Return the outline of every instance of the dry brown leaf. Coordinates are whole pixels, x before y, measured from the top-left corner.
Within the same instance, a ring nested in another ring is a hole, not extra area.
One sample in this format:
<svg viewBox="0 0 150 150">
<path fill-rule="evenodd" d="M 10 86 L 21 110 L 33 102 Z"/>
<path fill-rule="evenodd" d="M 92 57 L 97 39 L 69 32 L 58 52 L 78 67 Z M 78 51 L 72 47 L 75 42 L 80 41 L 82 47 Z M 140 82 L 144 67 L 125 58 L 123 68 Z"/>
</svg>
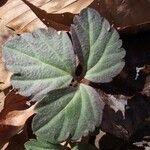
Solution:
<svg viewBox="0 0 150 150">
<path fill-rule="evenodd" d="M 116 95 L 106 94 L 100 90 L 98 90 L 100 96 L 105 103 L 112 109 L 116 112 L 121 111 L 121 112 L 123 116 L 124 118 L 125 116 L 125 111 L 127 103 L 127 101 L 129 98 L 129 97 L 122 95 Z"/>
<path fill-rule="evenodd" d="M 41 10 L 47 11 L 45 12 L 50 13 L 49 15 L 50 19 L 49 17 L 50 22 L 48 22 L 50 26 L 56 27 L 58 30 L 59 28 L 59 24 L 57 28 L 57 23 L 59 23 L 58 17 L 59 18 L 61 23 L 64 19 L 64 16 L 60 15 L 51 15 L 54 14 L 61 14 L 65 12 L 68 12 L 76 14 L 80 12 L 81 10 L 89 5 L 94 1 L 92 0 L 60 0 L 50 0 L 52 1 L 46 0 L 29 0 L 31 1 L 23 0 L 24 1 L 18 0 L 8 0 L 8 1 L 4 6 L 0 8 L 0 18 L 2 19 L 0 23 L 0 26 L 6 25 L 7 26 L 14 29 L 17 33 L 29 31 L 31 31 L 34 29 L 42 27 L 42 28 L 46 27 L 44 23 L 45 23 L 45 19 L 44 20 L 43 18 L 42 22 L 31 10 L 28 6 L 32 8 L 37 15 L 36 11 L 37 12 L 40 12 L 40 17 L 42 19 L 41 16 L 42 18 L 41 14 L 45 13 Z M 62 25 L 63 27 L 62 28 L 66 29 L 68 28 Z M 43 16 L 45 17 L 46 16 L 46 14 Z M 25 3 L 29 5 L 25 5 Z M 71 19 L 72 21 L 72 17 L 71 15 Z M 37 8 L 38 10 L 38 11 L 36 10 Z M 55 21 L 56 18 L 56 23 Z"/>
<path fill-rule="evenodd" d="M 19 132 L 21 131 L 25 124 L 28 118 L 34 114 L 34 109 L 35 105 L 30 106 L 27 98 L 15 93 L 15 91 L 12 91 L 6 96 L 4 108 L 1 112 L 0 115 L 0 147 L 1 149 L 4 145 L 4 144 L 8 142 L 11 137 L 15 135 Z"/>
<path fill-rule="evenodd" d="M 96 135 L 95 144 L 96 148 L 99 149 L 100 149 L 99 144 L 100 139 L 106 134 L 106 133 L 100 130 L 98 134 Z"/>
<path fill-rule="evenodd" d="M 140 30 L 150 29 L 150 17 L 149 13 L 150 5 L 150 0 L 137 0 L 139 1 L 131 0 L 76 0 L 50 0 L 52 1 L 44 0 L 13 0 L 9 0 L 4 6 L 4 1 L 1 5 L 3 5 L 0 9 L 0 18 L 2 18 L 0 25 L 6 25 L 16 30 L 17 33 L 25 32 L 27 31 L 31 31 L 36 28 L 49 26 L 53 27 L 58 30 L 69 30 L 69 27 L 73 20 L 74 14 L 78 13 L 82 9 L 88 6 L 93 8 L 100 12 L 103 16 L 107 18 L 119 31 L 124 32 L 136 32 Z M 69 13 L 63 13 L 65 12 L 71 12 Z M 24 1 L 27 5 L 22 2 Z M 89 6 L 90 2 L 92 4 Z M 32 10 L 31 12 L 30 7 Z"/>
<path fill-rule="evenodd" d="M 26 0 L 28 1 L 34 5 L 41 8 L 43 10 L 47 11 L 47 13 L 51 13 L 60 14 L 67 12 L 74 13 L 72 14 L 77 14 L 84 8 L 85 8 L 91 4 L 94 0 L 60 0 L 62 1 L 58 0 L 50 0 L 52 1 L 46 0 Z"/>
<path fill-rule="evenodd" d="M 4 61 L 2 58 L 2 49 L 3 45 L 8 38 L 11 34 L 10 32 L 5 30 L 6 31 L 0 32 L 0 90 L 4 90 L 6 88 L 10 86 L 10 81 L 11 73 L 7 70 L 5 66 Z"/>
<path fill-rule="evenodd" d="M 0 90 L 4 90 L 6 88 L 10 86 L 10 81 L 11 73 L 8 71 L 6 69 L 3 62 L 0 62 Z"/>
<path fill-rule="evenodd" d="M 122 32 L 137 32 L 138 30 L 145 29 L 150 29 L 150 17 L 149 13 L 150 7 L 150 0 L 94 0 L 94 2 L 89 6 L 97 10 L 111 22 L 112 25 L 113 23 L 115 27 Z"/>
<path fill-rule="evenodd" d="M 5 98 L 6 97 L 4 93 L 5 92 L 0 92 L 0 112 L 3 110 Z"/>
<path fill-rule="evenodd" d="M 19 133 L 14 136 L 10 139 L 8 144 L 5 146 L 5 150 L 24 150 L 25 148 L 24 147 L 24 143 L 28 141 L 30 138 L 28 135 L 30 133 L 27 133 L 32 131 L 29 131 L 27 126 L 29 126 L 27 124 L 29 123 L 26 123 L 22 131 L 22 132 Z"/>
<path fill-rule="evenodd" d="M 112 95 L 108 95 L 109 105 L 115 112 L 121 111 L 123 115 L 124 118 L 125 116 L 125 110 L 127 103 L 127 99 L 125 100 L 124 98 L 126 97 L 122 95 L 117 96 L 119 97 L 116 96 L 116 97 Z"/>
<path fill-rule="evenodd" d="M 0 139 L 8 139 L 18 133 L 23 127 L 27 119 L 34 114 L 33 108 L 34 108 L 33 106 L 28 109 L 20 111 L 22 110 L 17 111 L 19 110 L 17 110 L 9 112 L 4 118 L 1 118 L 0 123 Z"/>
</svg>

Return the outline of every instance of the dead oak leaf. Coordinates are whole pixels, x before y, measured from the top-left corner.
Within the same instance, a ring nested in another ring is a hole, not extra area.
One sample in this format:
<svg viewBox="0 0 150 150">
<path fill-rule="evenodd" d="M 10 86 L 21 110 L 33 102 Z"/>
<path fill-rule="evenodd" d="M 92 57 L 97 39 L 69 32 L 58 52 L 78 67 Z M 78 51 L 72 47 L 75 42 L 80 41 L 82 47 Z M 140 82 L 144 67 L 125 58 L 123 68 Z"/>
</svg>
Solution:
<svg viewBox="0 0 150 150">
<path fill-rule="evenodd" d="M 15 135 L 19 132 L 21 131 L 25 124 L 28 118 L 34 114 L 34 109 L 35 105 L 29 106 L 28 103 L 28 98 L 22 96 L 18 94 L 17 95 L 14 90 L 7 94 L 5 101 L 4 108 L 1 112 L 0 115 L 0 147 L 1 149 L 4 145 L 4 144 L 8 142 L 11 137 Z"/>
<path fill-rule="evenodd" d="M 45 28 L 47 24 L 47 26 L 51 26 L 57 29 L 62 29 L 67 30 L 68 28 L 66 24 L 71 24 L 74 15 L 70 14 L 70 18 L 68 21 L 68 17 L 69 15 L 67 12 L 75 14 L 79 13 L 81 10 L 89 5 L 94 1 L 92 0 L 60 0 L 50 0 L 52 1 L 44 0 L 39 0 L 37 1 L 33 0 L 27 1 L 29 0 L 8 0 L 8 2 L 0 8 L 0 19 L 1 17 L 0 26 L 1 26 L 5 25 L 11 28 L 12 28 L 18 33 L 24 32 L 31 31 L 36 28 Z M 63 14 L 63 16 L 62 13 L 67 13 L 67 15 Z"/>
<path fill-rule="evenodd" d="M 43 10 L 44 10 L 48 13 L 61 14 L 67 12 L 69 12 L 75 14 L 81 13 L 79 12 L 84 8 L 85 8 L 91 4 L 94 0 L 67 0 L 50 0 L 52 1 L 46 0 L 41 0 L 37 1 L 33 0 L 24 0 L 27 1 L 38 7 L 39 7 Z"/>
</svg>

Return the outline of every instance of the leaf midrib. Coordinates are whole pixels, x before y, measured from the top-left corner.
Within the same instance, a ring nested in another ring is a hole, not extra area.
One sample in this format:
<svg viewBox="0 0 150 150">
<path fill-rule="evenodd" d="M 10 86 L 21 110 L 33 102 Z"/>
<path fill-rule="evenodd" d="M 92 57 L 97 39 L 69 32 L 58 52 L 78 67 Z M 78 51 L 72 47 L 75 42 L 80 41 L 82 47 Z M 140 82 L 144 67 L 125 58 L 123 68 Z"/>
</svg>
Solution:
<svg viewBox="0 0 150 150">
<path fill-rule="evenodd" d="M 27 54 L 21 51 L 20 51 L 17 49 L 12 48 L 7 46 L 8 49 L 13 50 L 17 52 L 25 55 L 33 60 L 34 60 L 40 63 L 41 64 L 46 65 L 44 66 L 49 66 L 56 69 L 57 70 L 61 71 L 62 72 L 66 75 L 70 75 L 70 76 L 72 75 L 68 72 L 63 70 L 62 69 L 55 66 L 51 64 L 46 63 L 42 61 L 39 59 L 37 59 L 37 58 Z"/>
<path fill-rule="evenodd" d="M 75 92 L 73 97 L 72 98 L 65 107 L 64 107 L 52 118 L 51 119 L 50 121 L 49 121 L 44 125 L 36 131 L 34 132 L 38 132 L 44 128 L 44 127 L 49 126 L 50 122 L 52 122 L 52 120 L 53 120 L 58 117 L 58 116 L 64 112 L 66 112 L 64 111 L 68 108 L 66 107 L 69 107 L 74 99 L 76 100 L 77 95 L 78 97 L 78 93 L 79 91 L 78 90 L 80 89 L 75 90 L 77 91 L 73 91 Z"/>
<path fill-rule="evenodd" d="M 56 52 L 52 46 L 49 45 L 46 38 L 43 36 L 43 34 L 39 34 L 38 32 L 37 33 L 39 35 L 39 38 L 42 40 L 43 43 L 45 43 L 47 46 L 49 50 L 52 50 L 55 55 L 58 58 L 58 60 L 60 60 L 61 62 L 64 63 L 62 58 L 62 56 L 60 56 L 60 54 Z M 65 64 L 65 67 L 67 69 Z M 62 41 L 61 41 L 63 43 Z M 66 64 L 66 63 L 65 63 Z"/>
</svg>

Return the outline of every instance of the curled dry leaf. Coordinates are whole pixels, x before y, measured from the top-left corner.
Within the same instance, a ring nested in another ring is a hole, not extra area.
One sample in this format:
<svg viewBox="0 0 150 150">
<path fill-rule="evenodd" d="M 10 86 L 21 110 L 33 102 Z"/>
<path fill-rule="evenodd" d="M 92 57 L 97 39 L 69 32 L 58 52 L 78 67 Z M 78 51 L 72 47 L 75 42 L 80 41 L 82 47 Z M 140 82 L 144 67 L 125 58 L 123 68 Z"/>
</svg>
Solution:
<svg viewBox="0 0 150 150">
<path fill-rule="evenodd" d="M 3 147 L 4 144 L 8 142 L 11 137 L 15 135 L 20 131 L 21 131 L 24 126 L 25 123 L 28 118 L 34 114 L 34 105 L 30 107 L 28 104 L 28 100 L 27 98 L 17 94 L 16 95 L 14 91 L 11 91 L 7 96 L 5 100 L 5 102 L 4 109 L 1 111 L 0 116 L 0 148 Z"/>
<path fill-rule="evenodd" d="M 58 29 L 65 29 L 66 31 L 67 27 L 62 23 L 68 22 L 68 15 L 66 20 L 64 17 L 66 17 L 61 13 L 69 12 L 75 14 L 79 13 L 81 10 L 89 5 L 94 1 L 92 0 L 60 0 L 50 0 L 52 1 L 45 0 L 41 0 L 37 1 L 33 0 L 28 1 L 26 0 L 20 1 L 22 0 L 8 0 L 8 1 L 4 6 L 0 8 L 0 18 L 2 19 L 0 23 L 0 27 L 2 25 L 10 26 L 8 27 L 12 28 L 18 33 L 29 31 L 31 31 L 36 28 L 42 28 L 46 27 L 45 24 L 54 27 Z M 72 14 L 71 17 L 71 21 L 73 17 L 73 15 Z M 55 14 L 59 14 L 60 15 L 55 15 Z M 34 13 L 32 11 L 33 9 Z"/>
</svg>

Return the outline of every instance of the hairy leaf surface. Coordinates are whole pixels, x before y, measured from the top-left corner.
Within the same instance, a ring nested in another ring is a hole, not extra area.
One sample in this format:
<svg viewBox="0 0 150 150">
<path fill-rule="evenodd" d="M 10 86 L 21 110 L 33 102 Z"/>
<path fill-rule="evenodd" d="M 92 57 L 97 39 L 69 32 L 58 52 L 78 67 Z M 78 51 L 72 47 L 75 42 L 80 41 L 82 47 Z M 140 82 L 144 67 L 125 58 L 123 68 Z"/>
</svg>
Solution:
<svg viewBox="0 0 150 150">
<path fill-rule="evenodd" d="M 113 77 L 117 75 L 122 69 L 124 65 L 124 61 L 122 59 L 124 58 L 125 54 L 125 50 L 121 48 L 123 42 L 119 39 L 119 35 L 115 29 L 111 27 L 107 20 L 101 17 L 98 12 L 94 10 L 89 8 L 90 9 L 83 10 L 80 14 L 80 15 L 75 17 L 74 19 L 74 23 L 71 28 L 71 30 L 74 46 L 75 52 L 78 54 L 79 58 L 84 70 L 82 75 L 85 75 L 85 78 L 94 82 L 107 82 L 111 81 Z"/>
<path fill-rule="evenodd" d="M 103 103 L 100 99 L 98 94 L 92 87 L 82 84 L 76 89 L 77 88 L 69 88 L 56 90 L 52 91 L 40 102 L 39 103 L 36 108 L 37 114 L 34 118 L 33 121 L 33 130 L 37 136 L 48 139 L 53 143 L 55 143 L 63 141 L 70 137 L 72 138 L 70 139 L 76 140 L 80 138 L 81 136 L 86 135 L 90 132 L 88 131 L 94 131 L 95 127 L 95 126 L 99 126 L 102 117 Z"/>
<path fill-rule="evenodd" d="M 48 142 L 39 140 L 40 139 L 34 140 L 36 139 L 32 139 L 26 143 L 25 142 L 25 146 L 26 150 L 64 150 L 64 148 L 60 145 L 55 145 Z"/>
<path fill-rule="evenodd" d="M 9 40 L 4 47 L 3 54 L 6 61 L 6 65 L 9 70 L 14 73 L 12 80 L 12 84 L 15 88 L 20 90 L 20 94 L 27 96 L 36 96 L 44 94 L 52 90 L 59 88 L 67 87 L 70 83 L 73 77 L 75 68 L 75 57 L 72 49 L 72 44 L 66 32 L 61 32 L 59 35 L 54 29 L 50 28 L 47 30 L 43 29 L 39 29 L 32 33 L 33 34 L 28 33 L 22 34 L 22 35 Z"/>
</svg>

